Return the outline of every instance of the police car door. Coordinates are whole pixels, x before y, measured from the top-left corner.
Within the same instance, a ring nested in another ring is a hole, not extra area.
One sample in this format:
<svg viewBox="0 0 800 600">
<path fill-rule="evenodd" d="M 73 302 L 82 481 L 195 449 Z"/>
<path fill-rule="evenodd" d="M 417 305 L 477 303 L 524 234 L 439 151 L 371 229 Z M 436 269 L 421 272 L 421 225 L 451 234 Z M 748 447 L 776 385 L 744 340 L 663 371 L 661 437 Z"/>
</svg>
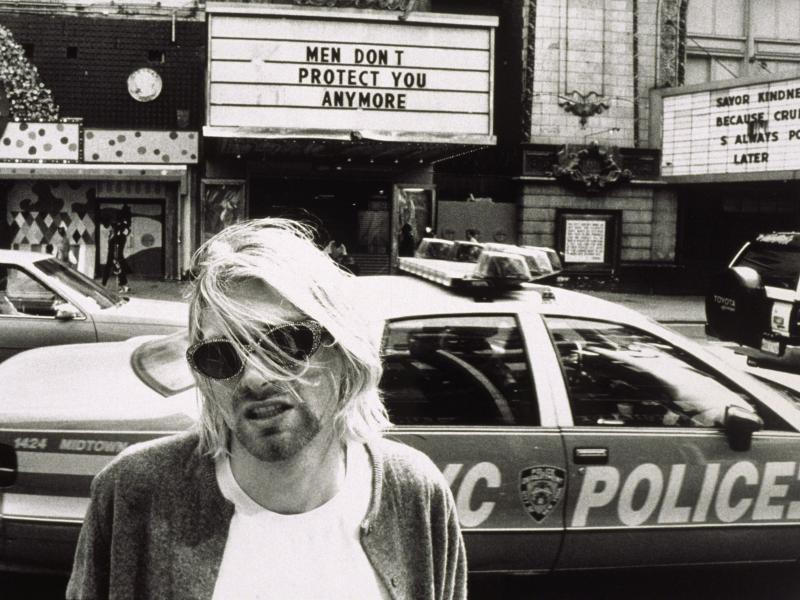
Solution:
<svg viewBox="0 0 800 600">
<path fill-rule="evenodd" d="M 549 570 L 555 562 L 563 534 L 565 468 L 563 447 L 551 406 L 537 403 L 537 397 L 548 398 L 546 375 L 535 372 L 543 362 L 525 336 L 537 327 L 539 339 L 547 335 L 540 320 L 529 323 L 530 318 L 508 314 L 462 314 L 398 319 L 387 322 L 382 343 L 385 370 L 381 387 L 393 424 L 392 436 L 424 452 L 432 458 L 451 485 L 466 543 L 471 571 L 526 571 Z"/>
<path fill-rule="evenodd" d="M 729 378 L 679 347 L 649 333 L 624 324 L 567 317 L 549 317 L 545 319 L 562 363 L 572 420 L 564 430 L 568 464 L 567 531 L 558 569 L 798 559 L 800 552 L 800 487 L 797 480 L 800 437 L 789 425 Z M 733 450 L 723 428 L 726 406 L 754 407 L 764 421 L 764 429 L 754 435 L 749 450 Z"/>
</svg>

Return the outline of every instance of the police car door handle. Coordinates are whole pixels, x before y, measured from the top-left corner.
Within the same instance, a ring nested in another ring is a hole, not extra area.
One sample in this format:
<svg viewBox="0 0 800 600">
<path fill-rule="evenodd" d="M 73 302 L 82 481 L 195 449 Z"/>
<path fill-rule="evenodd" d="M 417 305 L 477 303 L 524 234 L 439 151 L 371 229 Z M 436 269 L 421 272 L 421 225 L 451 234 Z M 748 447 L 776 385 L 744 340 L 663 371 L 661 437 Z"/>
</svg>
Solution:
<svg viewBox="0 0 800 600">
<path fill-rule="evenodd" d="M 608 464 L 609 452 L 607 448 L 574 448 L 573 457 L 574 464 Z"/>
</svg>

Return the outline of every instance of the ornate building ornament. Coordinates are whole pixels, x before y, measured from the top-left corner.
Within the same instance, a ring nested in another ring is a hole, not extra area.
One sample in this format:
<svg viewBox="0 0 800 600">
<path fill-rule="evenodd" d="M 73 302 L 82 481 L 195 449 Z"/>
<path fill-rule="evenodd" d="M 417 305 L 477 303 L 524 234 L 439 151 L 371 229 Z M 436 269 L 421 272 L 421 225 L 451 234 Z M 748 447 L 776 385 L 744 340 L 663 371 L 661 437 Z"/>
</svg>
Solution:
<svg viewBox="0 0 800 600">
<path fill-rule="evenodd" d="M 600 114 L 609 108 L 609 104 L 604 101 L 602 94 L 593 91 L 583 94 L 574 89 L 568 96 L 559 96 L 560 100 L 558 104 L 567 112 L 575 115 L 579 117 L 581 126 L 585 126 L 589 117 Z"/>
<path fill-rule="evenodd" d="M 303 5 L 333 7 L 346 7 L 365 8 L 408 11 L 413 10 L 414 6 L 418 3 L 417 0 L 292 0 L 294 4 Z"/>
<path fill-rule="evenodd" d="M 576 151 L 570 151 L 570 147 L 566 145 L 557 153 L 559 163 L 553 166 L 553 175 L 563 183 L 577 187 L 587 192 L 595 193 L 609 189 L 617 185 L 631 180 L 633 174 L 627 169 L 621 169 L 615 160 L 611 149 L 600 146 L 598 142 L 594 141 L 589 146 Z"/>
</svg>

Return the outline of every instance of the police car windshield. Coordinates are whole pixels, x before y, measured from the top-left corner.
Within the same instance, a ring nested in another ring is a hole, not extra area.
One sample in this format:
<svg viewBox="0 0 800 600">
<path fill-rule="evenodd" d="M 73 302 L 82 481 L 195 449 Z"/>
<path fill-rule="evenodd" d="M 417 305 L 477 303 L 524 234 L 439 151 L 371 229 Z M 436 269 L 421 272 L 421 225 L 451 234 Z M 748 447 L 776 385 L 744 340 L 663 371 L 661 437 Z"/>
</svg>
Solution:
<svg viewBox="0 0 800 600">
<path fill-rule="evenodd" d="M 71 268 L 59 261 L 51 258 L 34 262 L 35 266 L 43 273 L 57 280 L 85 298 L 93 301 L 101 308 L 108 308 L 117 304 L 121 301 L 121 297 L 100 285 L 90 278 L 75 269 Z"/>
<path fill-rule="evenodd" d="M 793 245 L 787 245 L 755 241 L 749 245 L 745 251 L 739 258 L 734 266 L 743 266 L 752 268 L 759 273 L 763 285 L 795 290 L 800 276 L 800 248 Z"/>
<path fill-rule="evenodd" d="M 173 395 L 191 388 L 195 383 L 185 357 L 185 353 L 188 346 L 188 331 L 182 331 L 171 335 L 152 339 L 143 343 L 134 351 L 131 362 L 135 373 L 144 383 L 165 397 Z"/>
</svg>

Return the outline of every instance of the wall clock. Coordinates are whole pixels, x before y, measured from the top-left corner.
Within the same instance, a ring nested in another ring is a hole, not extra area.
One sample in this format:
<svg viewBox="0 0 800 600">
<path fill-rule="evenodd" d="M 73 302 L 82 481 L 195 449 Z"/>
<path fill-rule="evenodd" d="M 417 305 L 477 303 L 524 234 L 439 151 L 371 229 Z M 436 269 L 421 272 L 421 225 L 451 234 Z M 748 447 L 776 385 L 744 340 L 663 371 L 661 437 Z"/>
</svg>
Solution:
<svg viewBox="0 0 800 600">
<path fill-rule="evenodd" d="M 154 100 L 160 95 L 163 85 L 161 77 L 155 70 L 146 67 L 137 69 L 130 74 L 127 81 L 128 89 L 131 96 L 136 100 L 142 102 L 148 102 Z"/>
</svg>

